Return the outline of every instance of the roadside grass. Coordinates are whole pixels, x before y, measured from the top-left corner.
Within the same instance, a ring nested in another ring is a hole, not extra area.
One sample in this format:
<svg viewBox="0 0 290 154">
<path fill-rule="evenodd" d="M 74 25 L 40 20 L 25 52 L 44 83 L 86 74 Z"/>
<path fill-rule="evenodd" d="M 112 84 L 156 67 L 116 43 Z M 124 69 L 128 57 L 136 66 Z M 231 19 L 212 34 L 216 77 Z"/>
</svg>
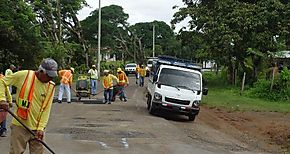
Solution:
<svg viewBox="0 0 290 154">
<path fill-rule="evenodd" d="M 250 98 L 239 94 L 239 89 L 232 88 L 218 87 L 212 87 L 214 88 L 209 88 L 209 90 L 208 95 L 204 96 L 203 97 L 202 105 L 203 104 L 213 108 L 221 108 L 232 111 L 244 111 L 269 112 L 273 112 L 290 113 L 290 102 L 276 102 L 264 100 L 256 98 Z"/>
</svg>

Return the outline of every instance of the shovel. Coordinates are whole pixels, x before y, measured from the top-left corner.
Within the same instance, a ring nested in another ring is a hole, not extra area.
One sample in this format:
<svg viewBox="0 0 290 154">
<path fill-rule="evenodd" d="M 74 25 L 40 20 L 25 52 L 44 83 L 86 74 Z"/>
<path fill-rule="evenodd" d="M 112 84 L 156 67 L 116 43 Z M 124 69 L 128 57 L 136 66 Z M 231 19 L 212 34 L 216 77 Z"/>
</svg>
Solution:
<svg viewBox="0 0 290 154">
<path fill-rule="evenodd" d="M 36 136 L 36 134 L 23 123 L 22 123 L 16 115 L 8 109 L 6 110 L 4 111 L 6 111 L 20 123 L 28 132 L 34 136 Z M 55 153 L 44 141 L 37 139 L 35 139 L 39 142 L 44 146 L 53 154 L 55 154 Z M 1 108 L 0 110 L 1 112 Z"/>
</svg>

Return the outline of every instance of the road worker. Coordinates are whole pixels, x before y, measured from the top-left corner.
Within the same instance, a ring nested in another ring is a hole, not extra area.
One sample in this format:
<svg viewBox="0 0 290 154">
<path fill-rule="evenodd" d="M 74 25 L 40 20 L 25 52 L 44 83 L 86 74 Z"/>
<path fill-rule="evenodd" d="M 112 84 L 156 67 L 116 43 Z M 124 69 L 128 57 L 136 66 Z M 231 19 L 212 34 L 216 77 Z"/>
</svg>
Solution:
<svg viewBox="0 0 290 154">
<path fill-rule="evenodd" d="M 91 93 L 92 95 L 96 95 L 97 91 L 97 87 L 98 83 L 97 84 L 98 76 L 98 72 L 96 68 L 96 65 L 92 65 L 91 69 L 88 71 L 89 76 L 90 74 Z"/>
<path fill-rule="evenodd" d="M 118 85 L 120 89 L 120 97 L 119 97 L 121 101 L 127 102 L 127 98 L 125 92 L 124 93 L 124 89 L 129 83 L 129 81 L 127 76 L 125 72 L 123 72 L 121 68 L 118 68 L 117 71 L 117 75 L 118 81 L 119 79 Z"/>
<path fill-rule="evenodd" d="M 116 80 L 117 84 L 119 82 L 118 78 L 115 76 L 111 74 L 109 74 L 109 70 L 104 70 L 103 85 L 104 89 L 104 93 L 105 105 L 106 103 L 111 104 L 112 99 L 113 95 L 113 79 Z"/>
<path fill-rule="evenodd" d="M 16 68 L 12 63 L 9 68 L 5 71 L 5 76 L 8 76 L 13 74 L 13 72 Z M 9 90 L 12 95 L 12 86 L 9 86 Z"/>
<path fill-rule="evenodd" d="M 137 63 L 135 70 L 136 84 L 138 84 L 139 76 L 140 65 L 138 64 Z"/>
<path fill-rule="evenodd" d="M 6 121 L 7 111 L 6 113 L 3 109 L 1 112 L 0 110 L 0 137 L 5 137 L 7 136 L 7 132 Z M 5 93 L 8 104 L 9 102 L 9 107 L 12 107 L 12 97 L 11 95 L 8 87 L 5 88 Z M 2 74 L 0 74 L 0 79 L 4 77 L 4 75 Z"/>
<path fill-rule="evenodd" d="M 15 119 L 12 120 L 11 130 L 10 147 L 10 154 L 20 154 L 24 153 L 26 149 L 26 145 L 29 144 L 29 150 L 30 154 L 44 154 L 44 146 L 37 140 L 43 140 L 44 135 L 44 131 L 46 127 L 51 109 L 54 93 L 55 88 L 55 84 L 51 80 L 58 75 L 57 72 L 57 63 L 52 59 L 46 57 L 41 63 L 37 71 L 27 70 L 19 71 L 9 76 L 3 77 L 0 81 L 0 108 L 7 110 L 9 106 L 5 94 L 5 87 L 12 85 L 17 88 L 16 97 L 16 103 L 15 114 L 21 122 L 34 132 L 35 136 L 31 134 Z"/>
<path fill-rule="evenodd" d="M 141 68 L 139 70 L 140 77 L 139 86 L 143 87 L 144 85 L 144 79 L 146 76 L 146 69 L 145 65 L 141 65 Z"/>
<path fill-rule="evenodd" d="M 58 103 L 62 103 L 62 98 L 64 91 L 65 91 L 67 98 L 67 103 L 71 103 L 71 91 L 70 91 L 73 79 L 74 68 L 71 67 L 69 70 L 60 70 L 59 73 L 60 78 L 61 76 L 59 91 L 58 99 Z"/>
</svg>

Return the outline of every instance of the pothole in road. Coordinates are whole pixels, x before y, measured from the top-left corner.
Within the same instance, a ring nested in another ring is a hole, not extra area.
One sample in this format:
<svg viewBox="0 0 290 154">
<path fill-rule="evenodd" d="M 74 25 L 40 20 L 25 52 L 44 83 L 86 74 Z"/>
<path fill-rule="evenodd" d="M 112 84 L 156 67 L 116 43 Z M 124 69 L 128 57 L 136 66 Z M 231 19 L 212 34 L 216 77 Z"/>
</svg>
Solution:
<svg viewBox="0 0 290 154">
<path fill-rule="evenodd" d="M 209 145 L 222 147 L 228 150 L 233 151 L 240 152 L 244 151 L 248 151 L 250 149 L 247 149 L 247 148 L 240 145 L 234 143 L 230 144 L 226 143 L 222 143 L 214 141 L 206 140 L 208 139 L 192 136 L 188 135 L 188 137 L 199 142 L 200 143 L 204 143 Z"/>
<path fill-rule="evenodd" d="M 88 123 L 86 124 L 77 124 L 74 126 L 87 127 L 106 127 L 111 125 L 103 124 L 94 124 Z"/>
<path fill-rule="evenodd" d="M 72 119 L 79 120 L 85 120 L 87 118 L 79 117 L 75 117 Z"/>
<path fill-rule="evenodd" d="M 48 132 L 51 133 L 58 133 L 66 135 L 69 135 L 71 139 L 76 140 L 85 140 L 96 141 L 100 139 L 101 138 L 155 138 L 154 134 L 141 132 L 135 131 L 111 131 L 113 132 L 107 131 L 107 132 L 95 130 L 94 129 L 82 128 L 58 128 L 60 129 L 55 129 Z"/>
<path fill-rule="evenodd" d="M 113 121 L 122 122 L 135 122 L 132 120 L 124 119 L 120 119 L 118 118 L 116 119 L 109 119 L 109 121 Z"/>
</svg>

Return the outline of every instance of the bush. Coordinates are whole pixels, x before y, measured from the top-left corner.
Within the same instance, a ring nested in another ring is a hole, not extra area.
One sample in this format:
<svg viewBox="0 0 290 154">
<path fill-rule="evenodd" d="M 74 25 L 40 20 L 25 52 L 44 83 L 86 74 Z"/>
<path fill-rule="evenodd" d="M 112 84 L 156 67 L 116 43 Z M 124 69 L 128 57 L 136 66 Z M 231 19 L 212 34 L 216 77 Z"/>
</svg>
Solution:
<svg viewBox="0 0 290 154">
<path fill-rule="evenodd" d="M 117 74 L 116 73 L 117 68 L 122 68 L 124 71 L 124 65 L 123 61 L 112 61 L 108 62 L 101 62 L 101 69 L 100 67 L 101 71 L 101 75 L 103 71 L 106 70 L 111 70 L 109 71 L 113 74 Z"/>
<path fill-rule="evenodd" d="M 261 79 L 254 83 L 253 87 L 249 89 L 246 93 L 248 96 L 252 97 L 256 97 L 274 101 L 286 101 L 290 100 L 290 85 L 289 87 L 290 81 L 290 71 L 286 69 L 283 69 L 279 75 L 279 77 L 278 78 L 274 80 L 272 91 L 270 91 L 271 84 L 271 80 Z"/>
<path fill-rule="evenodd" d="M 203 81 L 205 86 L 214 87 L 225 87 L 229 86 L 228 81 L 227 83 L 227 79 L 223 72 L 221 72 L 218 74 L 217 74 L 214 72 L 203 72 Z"/>
</svg>

